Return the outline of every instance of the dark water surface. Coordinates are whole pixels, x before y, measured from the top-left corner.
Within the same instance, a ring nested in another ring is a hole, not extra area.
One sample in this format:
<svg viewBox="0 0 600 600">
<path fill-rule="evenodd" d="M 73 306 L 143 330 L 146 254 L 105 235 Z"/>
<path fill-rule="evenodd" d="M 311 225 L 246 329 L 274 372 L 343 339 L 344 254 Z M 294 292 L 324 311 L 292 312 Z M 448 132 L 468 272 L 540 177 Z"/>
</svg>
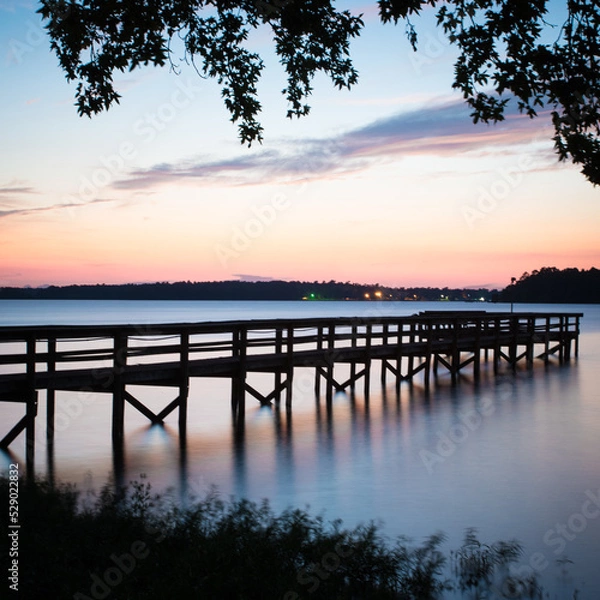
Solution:
<svg viewBox="0 0 600 600">
<path fill-rule="evenodd" d="M 232 428 L 228 380 L 191 380 L 187 450 L 182 460 L 177 430 L 177 412 L 170 415 L 164 428 L 149 427 L 146 418 L 127 406 L 123 476 L 127 482 L 145 473 L 157 491 L 170 488 L 175 500 L 190 492 L 201 496 L 215 484 L 222 496 L 237 495 L 257 500 L 267 497 L 277 510 L 290 506 L 306 506 L 328 519 L 341 518 L 348 527 L 372 519 L 381 520 L 384 531 L 391 536 L 406 534 L 418 541 L 439 530 L 448 534 L 448 547 L 458 547 L 466 527 L 476 527 L 483 541 L 517 538 L 526 546 L 522 565 L 536 566 L 554 598 L 570 598 L 575 587 L 581 590 L 580 599 L 600 599 L 600 307 L 588 305 L 518 305 L 515 310 L 583 312 L 580 358 L 565 366 L 536 364 L 534 369 L 492 377 L 485 369 L 479 386 L 473 384 L 469 374 L 454 388 L 444 376 L 428 395 L 417 382 L 413 387 L 403 383 L 398 397 L 393 383 L 382 389 L 377 363 L 373 370 L 370 399 L 366 402 L 360 384 L 355 395 L 337 394 L 330 408 L 314 399 L 312 370 L 296 370 L 292 416 L 283 409 L 263 408 L 248 398 L 244 432 Z M 146 323 L 288 317 L 407 315 L 426 309 L 467 309 L 510 310 L 506 305 L 443 303 L 149 302 L 1 301 L 0 325 L 55 324 Z M 58 392 L 54 468 L 56 479 L 75 482 L 82 488 L 101 486 L 113 472 L 110 436 L 111 404 L 109 395 Z M 36 432 L 36 470 L 43 475 L 49 473 L 44 426 L 45 402 L 41 393 L 39 425 Z M 147 388 L 133 392 L 155 410 L 173 399 L 173 390 Z M 22 407 L 1 405 L 2 436 L 22 413 Z M 25 463 L 21 437 L 11 445 L 12 457 L 1 457 L 3 470 L 15 458 Z M 555 561 L 572 560 L 564 573 Z M 253 374 L 253 385 L 270 384 Z"/>
</svg>

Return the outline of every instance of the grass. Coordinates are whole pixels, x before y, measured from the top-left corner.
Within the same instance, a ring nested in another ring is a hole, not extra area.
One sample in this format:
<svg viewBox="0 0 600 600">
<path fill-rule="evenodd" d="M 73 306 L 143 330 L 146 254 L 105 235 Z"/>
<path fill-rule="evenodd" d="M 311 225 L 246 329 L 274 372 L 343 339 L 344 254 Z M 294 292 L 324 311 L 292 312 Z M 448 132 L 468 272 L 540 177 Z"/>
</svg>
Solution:
<svg viewBox="0 0 600 600">
<path fill-rule="evenodd" d="M 467 531 L 463 545 L 447 557 L 441 550 L 445 537 L 438 533 L 416 545 L 406 538 L 389 539 L 372 523 L 345 530 L 340 521 L 328 522 L 303 510 L 290 509 L 276 515 L 266 501 L 259 504 L 244 500 L 223 501 L 213 492 L 183 508 L 168 503 L 165 498 L 153 494 L 150 485 L 144 478 L 117 492 L 106 485 L 98 495 L 84 497 L 71 485 L 51 486 L 46 480 L 19 483 L 19 598 L 153 600 L 178 599 L 350 600 L 369 599 L 425 600 L 442 598 L 452 590 L 465 598 L 542 598 L 542 591 L 535 577 L 519 578 L 512 576 L 510 567 L 517 562 L 523 550 L 516 541 L 482 544 L 473 530 Z M 7 539 L 7 510 L 1 510 L 2 539 Z M 0 478 L 0 497 L 8 499 L 9 481 Z M 2 565 L 8 560 L 8 544 L 1 544 Z"/>
</svg>

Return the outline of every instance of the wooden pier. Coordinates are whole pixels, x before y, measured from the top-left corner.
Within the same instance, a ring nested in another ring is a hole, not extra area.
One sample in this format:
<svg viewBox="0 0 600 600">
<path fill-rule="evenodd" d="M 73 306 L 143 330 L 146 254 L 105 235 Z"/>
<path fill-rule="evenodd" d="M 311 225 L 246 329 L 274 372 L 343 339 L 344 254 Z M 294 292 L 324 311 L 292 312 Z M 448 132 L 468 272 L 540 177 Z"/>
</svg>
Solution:
<svg viewBox="0 0 600 600">
<path fill-rule="evenodd" d="M 531 368 L 535 357 L 547 363 L 553 358 L 563 363 L 578 355 L 581 313 L 503 313 L 439 311 L 404 317 L 335 318 L 260 320 L 152 325 L 0 327 L 0 401 L 24 404 L 25 414 L 1 439 L 0 448 L 5 449 L 25 430 L 27 471 L 32 472 L 39 391 L 46 390 L 46 432 L 49 445 L 54 441 L 55 393 L 60 390 L 111 394 L 112 400 L 112 439 L 117 449 L 124 438 L 125 406 L 130 405 L 158 425 L 177 408 L 180 438 L 185 438 L 190 377 L 218 377 L 231 379 L 231 406 L 234 419 L 243 419 L 248 395 L 262 404 L 279 403 L 284 396 L 287 411 L 292 409 L 294 370 L 301 367 L 314 369 L 315 394 L 330 403 L 334 393 L 352 389 L 362 377 L 365 397 L 369 394 L 372 361 L 380 361 L 383 385 L 391 374 L 398 390 L 402 381 L 419 382 L 428 389 L 432 379 L 446 378 L 454 384 L 468 367 L 475 381 L 479 379 L 483 362 L 491 361 L 494 374 L 501 369 L 516 369 L 519 363 Z M 132 386 L 166 386 L 174 389 L 174 399 L 156 414 L 127 389 Z M 264 394 L 249 382 L 251 373 L 272 373 L 272 389 Z M 340 380 L 339 365 L 347 365 Z"/>
</svg>

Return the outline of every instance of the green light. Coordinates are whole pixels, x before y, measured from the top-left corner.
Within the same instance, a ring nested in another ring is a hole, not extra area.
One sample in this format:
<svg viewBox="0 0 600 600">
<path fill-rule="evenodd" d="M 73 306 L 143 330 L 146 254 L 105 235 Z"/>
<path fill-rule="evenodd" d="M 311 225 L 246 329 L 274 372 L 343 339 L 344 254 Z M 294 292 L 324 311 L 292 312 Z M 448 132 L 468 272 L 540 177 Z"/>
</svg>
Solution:
<svg viewBox="0 0 600 600">
<path fill-rule="evenodd" d="M 311 299 L 314 299 L 315 295 L 314 293 L 311 293 L 310 296 Z"/>
</svg>

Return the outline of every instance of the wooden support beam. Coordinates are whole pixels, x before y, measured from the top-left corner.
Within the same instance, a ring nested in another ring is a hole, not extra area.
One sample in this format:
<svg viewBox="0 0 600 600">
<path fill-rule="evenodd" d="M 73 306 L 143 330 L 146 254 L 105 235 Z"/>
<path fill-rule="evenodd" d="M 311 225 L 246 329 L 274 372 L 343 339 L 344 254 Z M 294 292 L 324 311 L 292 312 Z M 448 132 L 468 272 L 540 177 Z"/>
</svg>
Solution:
<svg viewBox="0 0 600 600">
<path fill-rule="evenodd" d="M 319 353 L 320 354 L 323 349 L 323 336 L 324 338 L 323 326 L 319 326 L 317 330 L 316 348 Z M 315 394 L 318 399 L 320 397 L 321 381 L 319 367 L 316 367 L 315 372 Z"/>
<path fill-rule="evenodd" d="M 280 396 L 282 391 L 286 389 L 288 384 L 286 379 L 284 380 L 272 391 L 269 394 L 265 395 L 260 392 L 246 381 L 245 386 L 245 390 L 252 396 L 260 402 L 262 406 L 267 406 L 271 405 L 273 400 Z"/>
<path fill-rule="evenodd" d="M 351 347 L 354 351 L 357 347 L 357 333 L 358 329 L 356 324 L 353 322 L 351 329 Z M 356 370 L 356 362 L 353 361 L 350 366 L 350 377 L 353 381 L 352 385 L 352 389 L 354 389 L 354 381 L 356 380 L 355 376 Z"/>
<path fill-rule="evenodd" d="M 26 457 L 26 477 L 31 480 L 34 476 L 35 436 L 35 422 L 37 414 L 38 400 L 38 394 L 36 390 L 36 363 L 37 343 L 35 335 L 33 333 L 27 336 L 27 362 L 26 369 L 27 384 L 25 441 Z"/>
<path fill-rule="evenodd" d="M 275 337 L 275 354 L 283 354 L 283 329 L 277 327 Z M 277 370 L 274 375 L 274 390 L 280 390 L 281 388 L 282 375 L 281 371 Z M 281 399 L 281 395 L 282 394 L 278 393 L 275 398 L 275 402 L 279 403 Z"/>
<path fill-rule="evenodd" d="M 424 384 L 425 390 L 429 390 L 430 382 L 431 365 L 432 349 L 432 338 L 431 323 L 429 322 L 425 324 L 426 332 L 425 330 L 427 344 L 426 349 L 425 367 L 424 380 Z"/>
<path fill-rule="evenodd" d="M 237 396 L 236 401 L 236 411 L 238 415 L 245 413 L 245 387 L 247 374 L 247 370 L 246 366 L 247 358 L 248 331 L 246 327 L 241 327 L 237 329 L 236 340 L 234 346 L 234 354 L 238 360 L 238 366 L 237 373 L 232 379 L 235 383 L 234 389 Z"/>
<path fill-rule="evenodd" d="M 7 450 L 10 445 L 23 430 L 27 427 L 29 417 L 26 413 L 17 423 L 4 437 L 0 442 L 0 449 Z"/>
<path fill-rule="evenodd" d="M 337 392 L 344 392 L 349 387 L 354 388 L 354 383 L 359 379 L 366 376 L 368 372 L 368 368 L 366 366 L 360 371 L 355 373 L 342 383 L 338 382 L 334 377 L 329 375 L 328 371 L 322 367 L 318 367 L 316 368 L 318 376 L 324 378 L 329 385 Z"/>
<path fill-rule="evenodd" d="M 403 354 L 402 350 L 403 346 L 404 324 L 405 323 L 399 322 L 397 326 L 398 330 L 397 337 L 396 358 L 396 362 L 395 377 L 396 377 L 395 384 L 396 394 L 399 399 L 402 376 L 402 366 Z"/>
<path fill-rule="evenodd" d="M 252 386 L 246 382 L 244 385 L 245 391 L 258 400 L 263 406 L 270 405 L 272 401 L 265 396 L 259 392 Z"/>
<path fill-rule="evenodd" d="M 187 430 L 187 417 L 188 407 L 189 385 L 189 358 L 190 336 L 188 331 L 182 331 L 180 335 L 180 370 L 179 393 L 179 399 L 178 422 L 180 438 L 185 437 Z"/>
<path fill-rule="evenodd" d="M 360 371 L 355 373 L 347 380 L 341 384 L 339 386 L 343 392 L 347 387 L 354 389 L 354 383 L 360 378 L 367 375 L 367 368 L 364 368 Z"/>
<path fill-rule="evenodd" d="M 388 359 L 383 359 L 382 362 L 382 368 L 388 369 L 395 377 L 398 377 L 398 369 L 393 364 L 392 365 Z"/>
<path fill-rule="evenodd" d="M 460 362 L 459 362 L 457 371 L 459 371 L 470 364 L 476 362 L 476 355 L 474 352 L 471 356 L 467 357 L 464 361 Z"/>
<path fill-rule="evenodd" d="M 437 362 L 442 364 L 451 374 L 452 371 L 452 367 L 451 363 L 441 356 L 436 354 Z M 436 372 L 437 374 L 437 369 Z"/>
<path fill-rule="evenodd" d="M 328 326 L 327 347 L 327 370 L 326 381 L 327 385 L 326 390 L 326 399 L 327 403 L 331 403 L 333 396 L 334 379 L 335 349 L 335 324 Z"/>
<path fill-rule="evenodd" d="M 271 405 L 272 401 L 275 400 L 281 396 L 281 392 L 286 389 L 288 384 L 286 380 L 279 382 L 278 387 L 265 396 L 248 383 L 245 383 L 245 390 L 258 400 L 262 405 L 266 406 Z"/>
<path fill-rule="evenodd" d="M 527 320 L 527 339 L 525 357 L 527 366 L 529 369 L 533 368 L 534 355 L 535 333 L 535 319 L 530 317 Z"/>
<path fill-rule="evenodd" d="M 337 392 L 345 391 L 341 384 L 339 384 L 333 375 L 331 375 L 328 368 L 327 369 L 319 366 L 317 369 L 318 375 L 324 379 L 329 386 Z"/>
<path fill-rule="evenodd" d="M 474 358 L 473 363 L 473 376 L 475 381 L 479 381 L 480 377 L 481 367 L 481 343 L 483 323 L 481 319 L 477 319 L 475 325 L 476 328 L 475 335 Z"/>
<path fill-rule="evenodd" d="M 53 444 L 54 440 L 55 416 L 55 391 L 53 388 L 49 387 L 46 392 L 46 433 L 47 443 L 49 446 Z M 48 352 L 47 367 L 48 373 L 53 374 L 56 370 L 56 338 L 49 338 L 47 342 L 48 346 Z"/>
<path fill-rule="evenodd" d="M 286 394 L 286 406 L 288 409 L 292 407 L 293 385 L 294 363 L 294 330 L 293 326 L 288 326 L 286 344 L 287 342 L 287 353 L 286 376 L 285 386 Z"/>
<path fill-rule="evenodd" d="M 370 323 L 366 325 L 365 352 L 365 358 L 364 389 L 364 399 L 368 402 L 370 394 L 370 384 L 371 362 L 372 334 L 372 324 Z"/>
<path fill-rule="evenodd" d="M 123 392 L 123 399 L 137 410 L 147 418 L 154 424 L 158 424 L 163 422 L 163 419 L 159 418 L 159 416 L 149 409 L 144 405 L 129 392 L 125 389 Z"/>
<path fill-rule="evenodd" d="M 565 360 L 565 342 L 564 321 L 564 317 L 560 315 L 559 320 L 559 361 L 562 365 Z"/>
<path fill-rule="evenodd" d="M 125 386 L 122 376 L 127 363 L 127 355 L 128 337 L 118 330 L 114 335 L 113 349 L 113 397 L 112 420 L 112 439 L 114 444 L 121 445 L 124 435 L 124 424 Z"/>
<path fill-rule="evenodd" d="M 410 323 L 409 340 L 409 344 L 413 346 L 415 342 L 416 328 L 416 324 L 413 322 Z M 408 358 L 408 369 L 407 371 L 409 374 L 413 372 L 414 368 L 414 355 L 409 353 Z"/>
<path fill-rule="evenodd" d="M 499 370 L 500 355 L 501 349 L 500 335 L 501 325 L 501 320 L 497 316 L 494 320 L 494 336 L 493 359 L 493 369 L 494 375 L 497 375 Z"/>
<path fill-rule="evenodd" d="M 38 408 L 38 393 L 34 390 L 31 394 L 28 400 L 26 418 L 27 419 L 25 431 L 26 439 L 26 476 L 29 480 L 34 478 L 35 437 L 35 425 Z"/>
<path fill-rule="evenodd" d="M 385 347 L 388 345 L 389 333 L 389 326 L 387 323 L 383 325 L 382 338 L 382 343 Z M 381 383 L 384 387 L 386 384 L 387 369 L 385 367 L 382 360 L 381 377 Z"/>
<path fill-rule="evenodd" d="M 517 363 L 518 341 L 518 328 L 519 324 L 518 317 L 512 316 L 510 322 L 510 331 L 511 329 L 510 339 L 508 347 L 508 359 L 510 366 L 513 371 L 516 370 Z"/>
<path fill-rule="evenodd" d="M 451 379 L 453 385 L 457 383 L 459 368 L 460 370 L 460 360 L 459 337 L 459 323 L 458 318 L 454 318 L 452 322 L 452 343 L 451 354 L 452 358 L 451 367 Z"/>
</svg>

